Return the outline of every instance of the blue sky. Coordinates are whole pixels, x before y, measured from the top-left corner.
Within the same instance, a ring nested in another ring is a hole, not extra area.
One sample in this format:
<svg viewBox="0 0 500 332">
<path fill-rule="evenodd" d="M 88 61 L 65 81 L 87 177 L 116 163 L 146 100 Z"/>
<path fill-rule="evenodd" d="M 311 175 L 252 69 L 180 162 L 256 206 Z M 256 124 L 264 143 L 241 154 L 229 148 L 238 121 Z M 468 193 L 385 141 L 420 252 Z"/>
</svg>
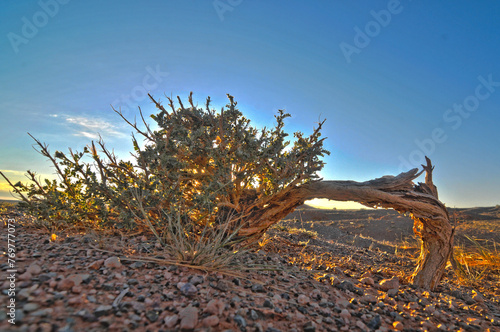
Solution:
<svg viewBox="0 0 500 332">
<path fill-rule="evenodd" d="M 53 171 L 48 162 L 31 148 L 33 143 L 27 132 L 49 145 L 51 150 L 81 149 L 99 134 L 118 155 L 129 157 L 131 129 L 122 123 L 110 106 L 121 107 L 126 116 L 133 117 L 139 105 L 146 114 L 156 111 L 145 96 L 146 91 L 164 100 L 163 94 L 186 97 L 191 90 L 201 106 L 209 95 L 218 108 L 226 104 L 226 92 L 234 96 L 243 112 L 258 126 L 272 125 L 277 109 L 284 109 L 293 115 L 287 122 L 289 132 L 298 130 L 309 133 L 320 119 L 327 119 L 323 131 L 331 156 L 324 158 L 327 164 L 321 174 L 325 179 L 362 181 L 385 175 L 393 175 L 420 165 L 426 153 L 436 166 L 434 174 L 442 201 L 452 207 L 500 205 L 500 64 L 498 60 L 500 52 L 500 3 L 493 1 L 262 1 L 235 0 L 195 1 L 92 1 L 61 0 L 17 1 L 2 1 L 0 15 L 0 169 L 14 180 L 20 180 L 27 169 L 35 170 L 43 176 L 51 176 Z M 3 179 L 0 183 L 0 197 L 11 197 Z"/>
</svg>

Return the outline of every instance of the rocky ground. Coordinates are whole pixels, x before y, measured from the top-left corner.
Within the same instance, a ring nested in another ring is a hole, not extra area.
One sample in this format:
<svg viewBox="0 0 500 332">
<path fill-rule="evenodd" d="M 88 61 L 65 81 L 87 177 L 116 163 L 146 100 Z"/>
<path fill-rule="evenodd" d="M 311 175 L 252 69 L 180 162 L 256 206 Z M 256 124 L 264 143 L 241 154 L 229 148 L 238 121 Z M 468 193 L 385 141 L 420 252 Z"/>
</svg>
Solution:
<svg viewBox="0 0 500 332">
<path fill-rule="evenodd" d="M 26 216 L 11 210 L 2 215 L 2 240 L 6 248 L 8 229 L 6 225 L 9 218 L 15 219 L 15 266 L 17 270 L 15 282 L 15 325 L 10 324 L 9 294 L 10 281 L 3 277 L 0 298 L 0 331 L 275 331 L 500 331 L 500 296 L 498 276 L 487 276 L 480 287 L 461 286 L 451 270 L 435 292 L 412 288 L 407 279 L 416 265 L 409 255 L 394 255 L 374 246 L 368 247 L 348 245 L 334 238 L 334 233 L 346 231 L 338 229 L 327 236 L 288 232 L 277 227 L 268 233 L 260 250 L 242 255 L 236 260 L 237 268 L 225 271 L 204 271 L 164 262 L 164 252 L 155 246 L 152 238 L 143 234 L 127 237 L 113 236 L 108 238 L 94 235 L 58 232 L 54 239 L 48 231 L 30 227 Z M 0 267 L 3 276 L 7 276 L 10 268 L 4 255 Z"/>
</svg>

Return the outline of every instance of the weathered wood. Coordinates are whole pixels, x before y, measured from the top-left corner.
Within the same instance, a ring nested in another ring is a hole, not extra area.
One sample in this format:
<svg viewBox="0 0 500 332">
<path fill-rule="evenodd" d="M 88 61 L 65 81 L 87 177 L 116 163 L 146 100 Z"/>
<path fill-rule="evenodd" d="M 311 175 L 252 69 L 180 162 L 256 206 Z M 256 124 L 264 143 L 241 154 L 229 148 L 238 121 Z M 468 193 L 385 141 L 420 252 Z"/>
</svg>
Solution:
<svg viewBox="0 0 500 332">
<path fill-rule="evenodd" d="M 391 208 L 401 213 L 409 213 L 414 222 L 414 233 L 422 239 L 421 251 L 417 267 L 413 275 L 413 283 L 417 286 L 428 289 L 434 289 L 442 278 L 446 265 L 452 253 L 453 239 L 453 231 L 446 207 L 438 199 L 437 189 L 432 181 L 432 172 L 434 168 L 430 160 L 426 157 L 427 165 L 422 165 L 424 169 L 420 171 L 416 168 L 395 176 L 386 176 L 365 182 L 345 181 L 318 181 L 295 187 L 287 191 L 280 197 L 268 206 L 256 209 L 255 213 L 250 213 L 248 220 L 249 225 L 240 231 L 240 235 L 247 237 L 251 240 L 256 240 L 272 225 L 280 220 L 307 200 L 318 198 L 324 198 L 337 201 L 354 201 L 372 208 Z M 413 180 L 420 176 L 423 171 L 427 173 L 425 183 L 414 184 Z"/>
</svg>

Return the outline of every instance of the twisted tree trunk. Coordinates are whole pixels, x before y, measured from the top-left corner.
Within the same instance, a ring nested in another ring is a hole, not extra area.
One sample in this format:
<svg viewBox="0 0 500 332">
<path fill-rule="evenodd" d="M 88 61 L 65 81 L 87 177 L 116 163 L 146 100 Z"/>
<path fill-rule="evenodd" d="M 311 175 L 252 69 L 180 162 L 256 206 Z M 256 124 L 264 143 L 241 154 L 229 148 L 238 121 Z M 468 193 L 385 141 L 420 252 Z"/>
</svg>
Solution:
<svg viewBox="0 0 500 332">
<path fill-rule="evenodd" d="M 365 182 L 345 181 L 317 181 L 296 187 L 288 191 L 278 200 L 261 209 L 257 210 L 249 216 L 249 226 L 239 231 L 241 235 L 253 240 L 260 238 L 267 228 L 277 222 L 307 200 L 315 198 L 324 198 L 339 201 L 355 201 L 372 208 L 391 208 L 401 213 L 409 213 L 414 222 L 414 233 L 422 239 L 420 256 L 417 267 L 413 274 L 413 282 L 416 286 L 432 290 L 437 286 L 442 277 L 453 248 L 453 229 L 450 223 L 448 212 L 444 204 L 439 201 L 437 190 L 432 181 L 432 174 L 433 168 L 430 160 L 426 157 L 427 165 L 423 165 L 423 172 L 416 168 L 395 176 L 386 176 Z M 414 184 L 413 180 L 426 171 L 425 183 Z"/>
</svg>

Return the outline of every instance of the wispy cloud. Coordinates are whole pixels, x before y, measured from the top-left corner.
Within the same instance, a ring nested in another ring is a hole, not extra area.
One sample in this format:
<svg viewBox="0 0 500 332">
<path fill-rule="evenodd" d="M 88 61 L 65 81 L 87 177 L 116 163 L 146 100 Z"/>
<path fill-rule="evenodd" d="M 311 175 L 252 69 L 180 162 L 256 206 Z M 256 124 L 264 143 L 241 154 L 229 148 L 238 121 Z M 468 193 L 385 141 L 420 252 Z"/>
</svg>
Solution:
<svg viewBox="0 0 500 332">
<path fill-rule="evenodd" d="M 96 140 L 100 138 L 98 136 L 107 137 L 123 138 L 127 136 L 121 129 L 120 127 L 102 118 L 95 117 L 75 116 L 70 116 L 62 114 L 52 114 L 49 116 L 56 118 L 62 118 L 66 123 L 70 125 L 73 131 L 75 131 L 74 135 Z"/>
</svg>

